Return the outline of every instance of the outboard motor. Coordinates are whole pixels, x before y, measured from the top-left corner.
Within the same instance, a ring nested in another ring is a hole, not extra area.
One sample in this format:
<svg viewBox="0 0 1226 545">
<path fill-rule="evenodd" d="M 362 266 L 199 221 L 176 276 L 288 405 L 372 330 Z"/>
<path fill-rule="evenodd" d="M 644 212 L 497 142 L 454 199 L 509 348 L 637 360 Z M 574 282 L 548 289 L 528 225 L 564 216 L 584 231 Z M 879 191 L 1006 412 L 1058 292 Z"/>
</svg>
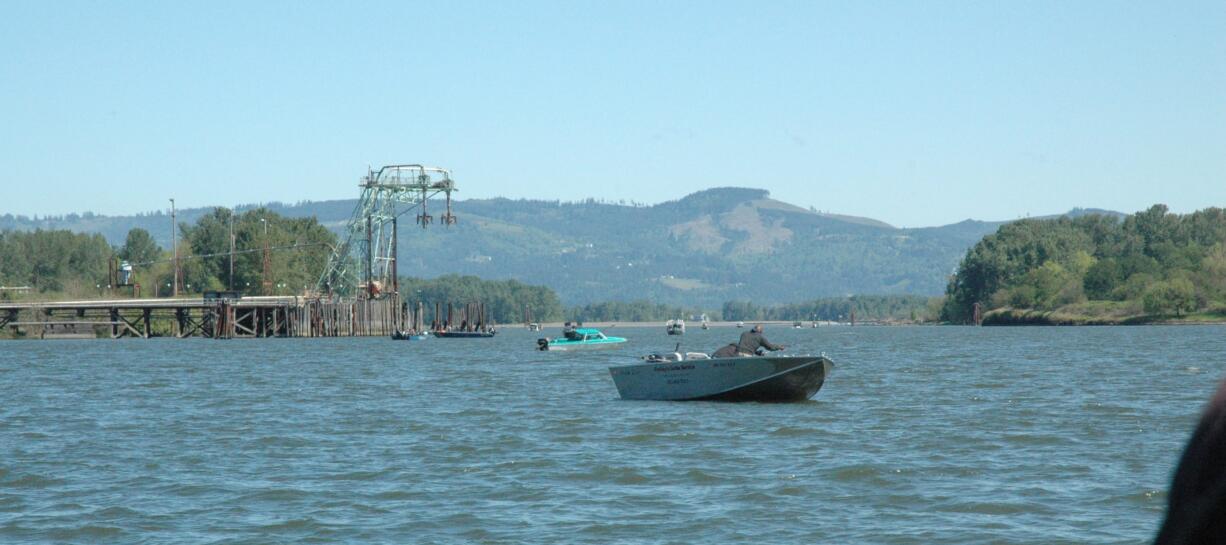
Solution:
<svg viewBox="0 0 1226 545">
<path fill-rule="evenodd" d="M 550 339 L 548 338 L 538 338 L 537 344 L 538 350 L 543 351 L 547 351 Z"/>
<path fill-rule="evenodd" d="M 676 343 L 675 352 L 671 353 L 653 353 L 641 357 L 646 361 L 654 363 L 669 362 L 678 362 L 687 359 L 684 355 L 680 353 L 680 343 Z"/>
</svg>

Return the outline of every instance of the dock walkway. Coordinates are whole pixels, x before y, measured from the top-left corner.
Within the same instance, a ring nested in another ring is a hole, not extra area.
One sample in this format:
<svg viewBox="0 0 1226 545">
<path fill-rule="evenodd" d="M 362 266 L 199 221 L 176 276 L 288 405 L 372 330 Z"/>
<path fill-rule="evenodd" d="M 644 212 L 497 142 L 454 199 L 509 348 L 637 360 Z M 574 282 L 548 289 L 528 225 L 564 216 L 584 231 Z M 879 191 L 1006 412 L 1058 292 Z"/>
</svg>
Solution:
<svg viewBox="0 0 1226 545">
<path fill-rule="evenodd" d="M 179 298 L 129 299 L 0 303 L 0 330 L 11 328 L 27 335 L 43 336 L 47 331 L 67 325 L 106 328 L 111 338 L 160 336 L 222 338 L 386 336 L 403 324 L 405 309 L 396 295 L 381 299 L 326 299 L 289 296 L 262 296 L 231 299 Z"/>
</svg>

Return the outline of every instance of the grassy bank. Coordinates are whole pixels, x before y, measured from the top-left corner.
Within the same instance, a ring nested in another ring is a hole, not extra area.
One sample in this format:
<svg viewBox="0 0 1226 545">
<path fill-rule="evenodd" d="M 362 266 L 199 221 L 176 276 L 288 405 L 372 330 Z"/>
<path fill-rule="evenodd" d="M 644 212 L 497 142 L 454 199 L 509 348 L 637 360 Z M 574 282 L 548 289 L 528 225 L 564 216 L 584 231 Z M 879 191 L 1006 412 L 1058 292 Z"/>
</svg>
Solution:
<svg viewBox="0 0 1226 545">
<path fill-rule="evenodd" d="M 1094 301 L 1063 306 L 1052 310 L 1041 310 L 1007 307 L 993 310 L 984 315 L 983 325 L 1003 326 L 1020 325 L 1135 325 L 1158 324 L 1215 324 L 1226 323 L 1226 308 L 1218 307 L 1199 312 L 1179 315 L 1157 314 L 1146 314 L 1139 302 Z"/>
</svg>

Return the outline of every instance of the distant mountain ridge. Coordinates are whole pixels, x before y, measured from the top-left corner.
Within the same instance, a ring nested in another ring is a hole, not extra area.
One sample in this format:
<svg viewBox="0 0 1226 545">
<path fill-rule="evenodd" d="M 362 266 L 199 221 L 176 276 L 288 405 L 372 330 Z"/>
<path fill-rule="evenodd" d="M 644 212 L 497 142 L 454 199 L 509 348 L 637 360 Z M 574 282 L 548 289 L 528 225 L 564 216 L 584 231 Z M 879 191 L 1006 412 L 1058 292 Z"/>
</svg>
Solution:
<svg viewBox="0 0 1226 545">
<path fill-rule="evenodd" d="M 970 246 L 1005 222 L 966 221 L 939 227 L 900 229 L 875 219 L 824 213 L 775 200 L 763 189 L 724 187 L 697 192 L 680 199 L 649 206 L 628 206 L 591 200 L 573 203 L 498 198 L 455 201 L 458 224 L 450 227 L 401 228 L 400 274 L 430 278 L 449 273 L 472 274 L 491 279 L 512 278 L 553 288 L 568 306 L 606 300 L 650 299 L 657 302 L 714 308 L 728 300 L 752 300 L 766 305 L 853 294 L 941 294 L 950 273 Z M 119 245 L 132 227 L 145 228 L 164 246 L 169 247 L 169 214 L 153 213 L 130 216 L 73 215 L 37 220 L 10 215 L 0 216 L 0 229 L 60 229 L 99 233 Z M 292 204 L 272 203 L 265 206 L 288 217 L 315 217 L 330 229 L 341 230 L 357 203 L 353 199 Z M 192 223 L 211 208 L 178 210 L 178 221 Z M 1099 213 L 1122 216 L 1115 212 L 1076 209 L 1068 215 Z"/>
</svg>

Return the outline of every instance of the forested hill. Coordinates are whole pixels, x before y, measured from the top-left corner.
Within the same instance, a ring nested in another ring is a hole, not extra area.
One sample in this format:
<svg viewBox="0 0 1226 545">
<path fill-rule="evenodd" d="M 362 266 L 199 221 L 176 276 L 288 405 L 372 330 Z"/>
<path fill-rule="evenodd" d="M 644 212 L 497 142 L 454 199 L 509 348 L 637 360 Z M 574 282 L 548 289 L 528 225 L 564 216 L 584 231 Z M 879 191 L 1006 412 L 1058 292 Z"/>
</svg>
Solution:
<svg viewBox="0 0 1226 545">
<path fill-rule="evenodd" d="M 530 200 L 480 199 L 456 201 L 457 225 L 420 230 L 411 225 L 402 228 L 400 273 L 427 279 L 454 272 L 492 279 L 516 279 L 553 288 L 568 306 L 598 301 L 648 299 L 662 303 L 716 308 L 728 300 L 751 300 L 761 304 L 784 303 L 851 294 L 940 294 L 960 257 L 976 242 L 999 227 L 1001 222 L 966 221 L 942 227 L 899 229 L 873 219 L 822 213 L 772 199 L 764 189 L 716 188 L 650 207 L 589 201 L 574 203 Z M 0 215 L 0 230 L 63 229 L 104 235 L 112 244 L 120 244 L 133 226 L 147 229 L 164 248 L 169 246 L 169 217 L 163 211 L 133 216 L 110 217 L 87 214 L 37 219 Z M 317 217 L 325 226 L 339 231 L 353 211 L 356 200 L 267 205 L 274 211 L 289 217 Z M 192 223 L 210 209 L 179 210 L 179 222 Z M 443 203 L 430 202 L 430 213 L 439 215 Z"/>
<path fill-rule="evenodd" d="M 1048 220 L 1025 220 L 1007 224 L 969 249 L 948 289 L 941 319 L 962 324 L 971 320 L 975 303 L 991 314 L 987 317 L 1000 323 L 1035 321 L 1042 323 L 1117 323 L 1202 312 L 1219 317 L 1226 313 L 1226 210 L 1211 207 L 1186 215 L 1171 214 L 1163 204 L 1122 219 L 1094 215 Z"/>
</svg>

